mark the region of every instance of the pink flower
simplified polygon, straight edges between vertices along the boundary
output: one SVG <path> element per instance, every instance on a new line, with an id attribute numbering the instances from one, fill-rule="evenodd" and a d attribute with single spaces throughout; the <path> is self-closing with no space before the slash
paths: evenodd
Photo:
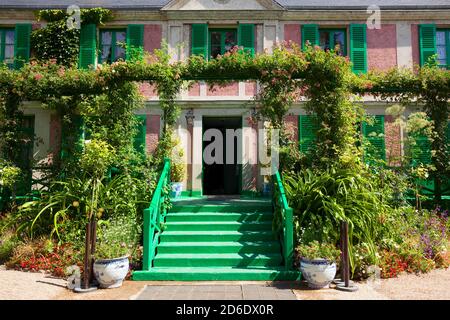
<path id="1" fill-rule="evenodd" d="M 40 74 L 36 74 L 34 77 L 34 79 L 38 81 L 42 79 L 43 77 L 44 76 Z"/>

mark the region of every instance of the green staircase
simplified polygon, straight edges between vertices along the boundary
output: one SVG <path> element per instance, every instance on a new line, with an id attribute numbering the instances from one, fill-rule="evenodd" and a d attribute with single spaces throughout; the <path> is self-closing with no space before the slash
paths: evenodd
<path id="1" fill-rule="evenodd" d="M 214 201 L 203 198 L 189 200 L 175 201 L 173 207 L 166 216 L 164 227 L 160 236 L 152 266 L 147 270 L 133 272 L 133 280 L 163 280 L 186 281 L 219 280 L 296 280 L 301 276 L 298 271 L 286 270 L 282 256 L 281 246 L 272 231 L 272 204 L 270 200 L 246 200 L 238 199 L 223 201 Z"/>

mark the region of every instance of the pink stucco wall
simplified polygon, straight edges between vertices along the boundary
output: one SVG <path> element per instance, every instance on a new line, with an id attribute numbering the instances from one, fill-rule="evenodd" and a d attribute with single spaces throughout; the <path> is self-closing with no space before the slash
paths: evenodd
<path id="1" fill-rule="evenodd" d="M 215 86 L 211 89 L 208 85 L 207 96 L 235 96 L 239 95 L 239 86 L 238 82 L 234 82 L 221 87 L 219 86 Z"/>
<path id="2" fill-rule="evenodd" d="M 411 27 L 411 41 L 413 60 L 413 65 L 418 65 L 420 64 L 420 60 L 419 41 L 419 34 L 418 25 L 416 24 L 412 24 Z"/>
<path id="3" fill-rule="evenodd" d="M 298 116 L 292 115 L 286 115 L 284 121 L 287 132 L 291 135 L 291 139 L 294 141 L 298 141 Z"/>
<path id="4" fill-rule="evenodd" d="M 387 164 L 390 166 L 399 166 L 401 161 L 400 162 L 401 152 L 401 138 L 400 125 L 396 124 L 394 118 L 389 115 L 385 115 L 385 136 L 386 158 Z"/>
<path id="5" fill-rule="evenodd" d="M 301 28 L 300 24 L 285 24 L 284 27 L 284 40 L 287 42 L 291 41 L 296 43 L 299 47 L 301 44 Z"/>
<path id="6" fill-rule="evenodd" d="M 161 47 L 162 35 L 162 26 L 157 24 L 149 24 L 144 26 L 144 49 L 149 52 L 151 53 L 155 50 L 153 49 L 158 49 Z"/>
<path id="7" fill-rule="evenodd" d="M 61 137 L 62 133 L 61 120 L 58 114 L 52 114 L 50 118 L 50 138 L 49 142 L 50 152 L 50 156 L 52 159 L 57 156 L 60 151 L 61 147 Z"/>
<path id="8" fill-rule="evenodd" d="M 200 86 L 199 82 L 195 82 L 192 86 L 192 87 L 189 88 L 188 95 L 191 96 L 200 96 Z"/>
<path id="9" fill-rule="evenodd" d="M 139 89 L 141 94 L 146 98 L 156 97 L 157 95 L 157 93 L 156 86 L 147 82 L 144 82 L 139 84 Z"/>
<path id="10" fill-rule="evenodd" d="M 255 96 L 256 94 L 256 82 L 250 81 L 252 82 L 245 82 L 245 95 L 248 96 Z"/>
<path id="11" fill-rule="evenodd" d="M 386 70 L 397 66 L 397 51 L 396 24 L 383 24 L 380 29 L 367 29 L 367 40 L 368 62 L 368 66 L 369 70 Z"/>
<path id="12" fill-rule="evenodd" d="M 147 117 L 146 126 L 146 145 L 147 153 L 153 154 L 158 144 L 160 132 L 160 116 L 158 115 L 149 115 L 148 113 Z"/>

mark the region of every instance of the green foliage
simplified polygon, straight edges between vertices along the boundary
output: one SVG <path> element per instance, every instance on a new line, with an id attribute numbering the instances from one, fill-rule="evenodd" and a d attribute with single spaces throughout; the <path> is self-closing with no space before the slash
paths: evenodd
<path id="1" fill-rule="evenodd" d="M 354 244 L 364 243 L 370 251 L 372 258 L 376 261 L 376 240 L 385 227 L 378 222 L 385 217 L 389 208 L 381 200 L 378 191 L 374 186 L 371 176 L 363 171 L 356 172 L 346 169 L 331 168 L 323 171 L 306 169 L 298 173 L 284 174 L 283 181 L 290 206 L 294 209 L 294 222 L 297 238 L 297 243 L 308 243 L 315 240 L 328 243 L 338 243 L 340 236 L 339 232 L 341 221 L 349 222 L 350 252 Z M 351 264 L 354 269 L 354 260 L 351 256 Z"/>
<path id="2" fill-rule="evenodd" d="M 0 165 L 0 188 L 12 188 L 14 185 L 19 179 L 21 175 L 21 171 L 20 168 L 13 166 L 4 165 Z"/>
<path id="3" fill-rule="evenodd" d="M 115 151 L 107 142 L 100 140 L 94 139 L 90 141 L 85 143 L 85 149 L 81 157 L 80 162 L 81 168 L 87 173 L 93 177 L 100 179 L 105 175 L 106 171 L 114 161 Z"/>
<path id="4" fill-rule="evenodd" d="M 43 28 L 34 30 L 31 34 L 31 46 L 33 49 L 35 58 L 42 61 L 46 61 L 52 59 L 56 60 L 57 63 L 66 66 L 74 65 L 78 62 L 79 46 L 79 40 L 80 32 L 77 28 L 69 29 L 67 26 L 65 20 L 50 22 Z"/>
<path id="5" fill-rule="evenodd" d="M 334 244 L 326 243 L 319 243 L 316 239 L 307 244 L 303 244 L 299 245 L 298 250 L 300 257 L 310 260 L 319 259 L 327 259 L 330 263 L 339 261 L 340 250 L 336 248 Z"/>
<path id="6" fill-rule="evenodd" d="M 138 223 L 133 215 L 127 215 L 123 216 L 118 216 L 108 221 L 102 220 L 98 222 L 99 226 L 97 246 L 95 255 L 97 259 L 109 259 L 127 256 L 134 258 L 139 258 L 135 255 L 138 253 L 140 239 L 142 232 L 141 225 Z"/>
<path id="7" fill-rule="evenodd" d="M 89 24 L 103 24 L 112 20 L 113 20 L 113 15 L 110 9 L 98 8 L 81 9 L 80 11 L 82 23 Z M 44 20 L 48 22 L 54 22 L 63 20 L 65 21 L 69 16 L 65 10 L 48 9 L 46 10 L 40 10 L 35 13 L 38 21 Z"/>
<path id="8" fill-rule="evenodd" d="M 9 231 L 7 232 L 2 232 L 0 235 L 0 264 L 3 264 L 7 261 L 12 257 L 14 248 L 19 244 L 19 241 L 17 237 L 13 232 Z"/>

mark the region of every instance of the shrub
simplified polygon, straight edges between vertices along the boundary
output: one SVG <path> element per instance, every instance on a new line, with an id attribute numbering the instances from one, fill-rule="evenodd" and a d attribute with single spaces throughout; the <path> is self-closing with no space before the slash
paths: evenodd
<path id="1" fill-rule="evenodd" d="M 19 241 L 16 235 L 11 231 L 7 231 L 7 232 L 2 233 L 0 237 L 0 264 L 2 264 L 9 260 L 12 257 L 14 248 L 19 244 Z"/>
<path id="2" fill-rule="evenodd" d="M 326 243 L 320 243 L 317 241 L 313 241 L 307 244 L 303 244 L 298 247 L 298 252 L 301 257 L 309 260 L 320 259 L 325 259 L 331 262 L 338 262 L 340 254 L 340 250 L 336 248 L 334 244 Z"/>

